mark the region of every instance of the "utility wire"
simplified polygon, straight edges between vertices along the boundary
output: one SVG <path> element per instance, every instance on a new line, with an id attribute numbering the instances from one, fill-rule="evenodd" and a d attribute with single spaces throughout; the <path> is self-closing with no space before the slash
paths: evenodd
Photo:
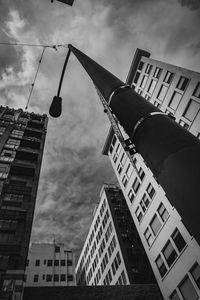
<path id="1" fill-rule="evenodd" d="M 47 47 L 45 46 L 43 46 L 43 48 L 41 56 L 39 60 L 38 66 L 36 72 L 33 83 L 31 84 L 31 88 L 27 102 L 25 109 L 28 109 L 28 107 L 30 100 L 33 90 L 35 83 L 39 70 L 43 57 L 45 51 Z"/>
<path id="2" fill-rule="evenodd" d="M 14 43 L 0 42 L 0 45 L 15 46 L 22 46 L 37 47 L 44 47 L 48 48 L 46 47 L 52 48 L 56 50 L 58 50 L 55 48 L 60 47 L 65 47 L 67 44 L 50 45 L 40 44 L 35 44 L 19 43 Z"/>

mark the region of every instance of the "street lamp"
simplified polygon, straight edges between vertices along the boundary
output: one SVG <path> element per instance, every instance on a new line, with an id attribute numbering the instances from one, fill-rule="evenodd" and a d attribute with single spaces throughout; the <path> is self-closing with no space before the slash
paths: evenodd
<path id="1" fill-rule="evenodd" d="M 89 57 L 71 45 L 68 45 L 69 51 L 73 52 L 86 71 L 101 94 L 107 103 L 107 107 L 116 117 L 129 136 L 132 142 L 135 146 L 135 150 L 142 156 L 146 164 L 151 170 L 158 182 L 163 188 L 172 205 L 177 209 L 183 219 L 186 226 L 200 244 L 199 216 L 200 204 L 199 198 L 200 192 L 200 141 L 194 136 L 179 125 L 171 118 L 138 94 L 132 89 Z M 60 115 L 61 111 L 61 102 L 58 95 L 53 100 L 50 110 L 50 115 L 56 117 Z M 63 80 L 63 71 L 61 78 Z"/>

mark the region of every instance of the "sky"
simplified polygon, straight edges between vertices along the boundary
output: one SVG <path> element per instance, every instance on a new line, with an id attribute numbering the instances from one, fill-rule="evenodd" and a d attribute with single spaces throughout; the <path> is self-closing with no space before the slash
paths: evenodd
<path id="1" fill-rule="evenodd" d="M 136 47 L 150 52 L 152 58 L 200 72 L 200 36 L 199 32 L 200 24 L 200 0 L 75 0 L 72 7 L 56 1 L 44 0 L 0 0 L 0 43 L 20 43 L 50 45 L 66 45 L 70 43 L 88 55 L 125 82 Z M 59 242 L 64 242 L 72 249 L 81 249 L 93 218 L 93 212 L 98 201 L 101 188 L 104 182 L 111 183 L 117 183 L 108 158 L 101 154 L 110 125 L 93 85 L 90 79 L 76 58 L 71 55 L 64 79 L 61 94 L 63 101 L 63 111 L 61 117 L 57 119 L 49 118 L 47 134 L 31 238 L 32 242 L 52 242 L 54 238 Z M 43 48 L 39 47 L 5 46 L 0 44 L 0 104 L 16 108 L 25 108 L 41 54 Z M 61 72 L 67 51 L 66 47 L 61 46 L 56 49 L 46 47 L 30 101 L 28 111 L 47 115 L 52 98 L 56 95 Z"/>

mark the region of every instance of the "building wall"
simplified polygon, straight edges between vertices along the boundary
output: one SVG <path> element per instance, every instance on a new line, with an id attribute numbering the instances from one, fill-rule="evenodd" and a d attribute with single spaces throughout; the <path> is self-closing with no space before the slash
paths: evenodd
<path id="1" fill-rule="evenodd" d="M 123 196 L 120 189 L 118 187 L 110 185 L 104 185 L 100 194 L 100 201 L 95 211 L 94 218 L 80 256 L 78 263 L 76 267 L 77 285 L 114 285 L 118 284 L 123 285 L 137 283 L 149 283 L 156 282 L 150 268 L 140 240 L 137 233 Z M 138 251 L 143 259 L 141 260 L 138 259 L 138 253 Z"/>
<path id="2" fill-rule="evenodd" d="M 156 181 L 152 173 L 148 168 L 139 153 L 131 156 L 124 141 L 129 138 L 121 129 L 121 137 L 115 129 L 116 134 L 114 138 L 112 131 L 104 149 L 109 157 L 124 195 L 147 254 L 158 283 L 165 299 L 197 299 L 200 294 L 200 286 L 199 282 L 200 272 L 200 248 L 193 236 L 189 233 L 175 207 L 172 206 L 163 189 Z M 141 59 L 138 63 L 138 68 L 135 74 L 132 87 L 140 94 L 163 111 L 174 116 L 177 122 L 199 138 L 200 128 L 200 74 L 145 57 L 141 57 Z M 162 85 L 166 87 L 166 95 L 159 96 L 160 90 Z M 171 72 L 172 74 L 167 83 L 167 72 Z M 152 80 L 155 80 L 155 88 L 152 87 Z M 176 99 L 173 98 L 175 93 L 179 93 Z M 144 84 L 144 76 L 146 76 L 146 83 Z M 143 171 L 146 176 L 141 175 Z M 183 80 L 182 85 L 179 80 Z"/>
<path id="3" fill-rule="evenodd" d="M 33 243 L 29 251 L 26 270 L 26 287 L 52 286 L 70 286 L 75 285 L 75 255 L 72 251 L 68 250 L 64 244 L 48 244 L 40 243 L 42 244 Z"/>
<path id="4" fill-rule="evenodd" d="M 0 283 L 1 289 L 11 294 L 16 291 L 16 297 L 20 296 L 23 290 L 23 281 L 32 225 L 35 204 L 40 171 L 46 133 L 47 123 L 47 116 L 24 112 L 20 109 L 16 110 L 1 106 L 0 109 Z"/>

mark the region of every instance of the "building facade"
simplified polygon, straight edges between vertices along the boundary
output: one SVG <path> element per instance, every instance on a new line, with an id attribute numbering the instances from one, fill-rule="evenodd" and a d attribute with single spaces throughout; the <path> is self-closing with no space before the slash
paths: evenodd
<path id="1" fill-rule="evenodd" d="M 119 187 L 112 185 L 103 185 L 100 195 L 100 200 L 94 213 L 94 217 L 87 237 L 77 264 L 76 269 L 77 285 L 119 285 L 155 283 L 155 278 L 152 271 L 138 234 L 133 222 L 132 218 L 123 195 Z"/>
<path id="2" fill-rule="evenodd" d="M 25 286 L 28 287 L 56 286 L 71 286 L 75 285 L 75 254 L 70 250 L 64 244 L 58 243 L 32 243 L 28 255 L 26 270 L 26 281 Z"/>
<path id="3" fill-rule="evenodd" d="M 47 116 L 25 112 L 20 109 L 16 110 L 1 106 L 0 109 L 0 287 L 1 299 L 11 299 L 14 293 L 15 299 L 21 299 L 23 292 L 23 283 L 31 231 L 38 184 L 44 146 L 47 126 Z"/>
<path id="4" fill-rule="evenodd" d="M 200 298 L 200 247 L 192 235 L 186 228 L 182 219 L 175 207 L 172 206 L 163 189 L 157 182 L 155 177 L 146 165 L 143 159 L 139 154 L 134 152 L 134 145 L 132 145 L 129 137 L 118 123 L 115 117 L 107 108 L 108 117 L 110 118 L 112 126 L 109 133 L 103 150 L 103 154 L 108 155 L 122 190 L 136 227 L 150 262 L 164 299 L 179 300 L 192 300 Z M 149 58 L 151 54 L 137 48 L 127 80 L 127 84 L 131 85 L 134 90 L 161 110 L 167 114 L 171 115 L 174 120 L 198 138 L 200 138 L 200 74 L 195 72 Z M 101 97 L 102 102 L 105 105 L 103 98 Z"/>

